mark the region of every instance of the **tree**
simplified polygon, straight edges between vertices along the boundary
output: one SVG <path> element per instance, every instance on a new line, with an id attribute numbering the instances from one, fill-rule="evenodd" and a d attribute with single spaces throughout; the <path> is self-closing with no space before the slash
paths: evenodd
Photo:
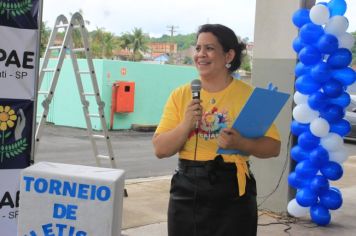
<path id="1" fill-rule="evenodd" d="M 131 35 L 128 33 L 123 34 L 120 38 L 121 42 L 121 47 L 125 49 L 129 49 L 131 48 L 130 43 L 131 45 Z"/>
<path id="2" fill-rule="evenodd" d="M 251 72 L 251 60 L 249 55 L 245 55 L 242 60 L 242 62 L 240 68 L 243 70 Z"/>
<path id="3" fill-rule="evenodd" d="M 130 43 L 133 51 L 133 60 L 136 61 L 141 60 L 143 56 L 142 53 L 147 51 L 148 49 L 147 42 L 148 42 L 147 38 L 148 38 L 143 32 L 141 28 L 136 28 L 136 26 L 132 32 L 131 41 Z"/>
<path id="4" fill-rule="evenodd" d="M 167 35 L 164 35 L 159 38 L 150 38 L 150 42 L 169 42 L 176 43 L 178 51 L 184 50 L 189 48 L 190 46 L 194 46 L 196 41 L 196 33 L 190 33 L 192 34 L 183 35 L 179 34 L 175 36 L 171 37 Z"/>
<path id="5" fill-rule="evenodd" d="M 102 54 L 103 50 L 102 48 L 102 44 L 104 37 L 104 29 L 102 28 L 95 28 L 97 29 L 91 32 L 90 33 L 90 43 L 92 55 L 93 58 L 102 58 Z"/>
<path id="6" fill-rule="evenodd" d="M 45 24 L 47 23 L 42 21 L 41 23 L 40 34 L 40 56 L 42 57 L 44 54 L 45 50 L 47 46 L 51 31 L 51 29 Z"/>
<path id="7" fill-rule="evenodd" d="M 97 29 L 91 32 L 90 35 L 90 39 L 92 52 L 92 56 L 96 58 L 104 58 L 111 59 L 113 56 L 113 51 L 119 49 L 121 49 L 121 42 L 120 38 L 116 36 L 112 33 L 110 32 L 106 32 L 104 28 L 97 28 Z"/>
<path id="8" fill-rule="evenodd" d="M 116 49 L 121 49 L 120 44 L 121 40 L 112 33 L 110 32 L 104 32 L 103 45 L 103 54 L 102 54 L 104 58 L 108 58 L 108 59 L 113 57 L 113 51 Z"/>
<path id="9" fill-rule="evenodd" d="M 124 33 L 120 38 L 119 37 L 120 41 L 121 48 L 129 50 L 132 54 L 131 56 L 131 60 L 136 61 L 141 61 L 143 57 L 142 53 L 147 52 L 148 48 L 147 44 L 149 39 L 147 35 L 144 34 L 141 28 L 137 28 L 135 27 L 132 32 L 133 33 Z"/>

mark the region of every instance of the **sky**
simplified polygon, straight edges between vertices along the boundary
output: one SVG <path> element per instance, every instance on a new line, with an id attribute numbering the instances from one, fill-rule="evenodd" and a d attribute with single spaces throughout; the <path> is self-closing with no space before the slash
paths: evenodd
<path id="1" fill-rule="evenodd" d="M 243 38 L 247 37 L 253 41 L 256 0 L 100 0 L 44 0 L 43 7 L 43 21 L 45 21 L 48 27 L 52 28 L 57 16 L 62 14 L 68 17 L 70 14 L 82 9 L 84 19 L 91 23 L 86 26 L 90 31 L 100 27 L 119 36 L 123 33 L 130 32 L 135 28 L 142 28 L 143 32 L 148 34 L 152 37 L 159 37 L 163 34 L 170 34 L 169 30 L 169 26 L 174 26 L 175 34 L 187 34 L 195 32 L 199 25 L 207 23 L 219 23 L 227 26 L 234 30 L 236 34 Z M 347 0 L 348 9 L 345 15 L 348 19 L 350 23 L 348 31 L 352 32 L 356 31 L 356 0 Z M 283 1 L 293 1 L 291 0 L 280 0 Z"/>

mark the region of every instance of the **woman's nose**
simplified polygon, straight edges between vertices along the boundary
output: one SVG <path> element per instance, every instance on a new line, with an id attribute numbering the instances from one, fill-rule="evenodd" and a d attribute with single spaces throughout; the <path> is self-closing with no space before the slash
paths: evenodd
<path id="1" fill-rule="evenodd" d="M 197 54 L 199 57 L 205 57 L 206 55 L 206 51 L 203 49 L 202 49 L 198 51 Z"/>

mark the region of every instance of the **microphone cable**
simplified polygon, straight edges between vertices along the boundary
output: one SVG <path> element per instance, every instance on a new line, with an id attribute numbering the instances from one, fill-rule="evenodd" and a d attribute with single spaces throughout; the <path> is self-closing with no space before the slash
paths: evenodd
<path id="1" fill-rule="evenodd" d="M 197 234 L 197 226 L 196 217 L 197 199 L 197 177 L 196 168 L 199 168 L 196 166 L 195 168 L 193 165 L 194 171 L 194 196 L 193 209 L 193 213 L 194 229 L 193 230 L 194 234 L 192 235 L 196 236 Z M 199 128 L 196 128 L 195 131 L 195 140 L 194 157 L 194 163 L 196 162 L 197 154 L 198 136 L 198 132 Z"/>
<path id="2" fill-rule="evenodd" d="M 197 190 L 198 192 L 197 185 L 197 172 L 196 168 L 198 168 L 197 161 L 197 153 L 198 139 L 199 125 L 199 121 L 196 121 L 195 134 L 195 142 L 194 155 L 194 159 L 192 167 L 194 168 L 194 190 L 193 209 L 193 214 L 194 228 L 193 230 L 194 234 L 192 235 L 196 236 L 197 234 L 197 225 L 196 218 L 197 198 Z M 201 81 L 198 79 L 196 79 L 191 82 L 192 99 L 200 99 Z"/>

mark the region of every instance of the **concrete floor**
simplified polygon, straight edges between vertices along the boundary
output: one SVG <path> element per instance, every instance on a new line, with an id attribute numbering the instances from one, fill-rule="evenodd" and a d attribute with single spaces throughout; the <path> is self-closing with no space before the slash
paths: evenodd
<path id="1" fill-rule="evenodd" d="M 296 219 L 288 216 L 278 215 L 268 211 L 260 210 L 258 233 L 259 236 L 282 236 L 286 235 L 301 236 L 324 236 L 328 235 L 349 236 L 356 235 L 356 156 L 352 156 L 344 164 L 344 175 L 342 179 L 332 183 L 335 186 L 339 187 L 343 195 L 343 204 L 341 208 L 331 212 L 332 220 L 328 226 L 324 227 L 320 227 L 312 223 L 309 217 Z M 168 195 L 170 180 L 168 175 L 166 177 L 136 180 L 132 180 L 126 183 L 126 187 L 129 193 L 129 197 L 124 199 L 124 207 L 123 236 L 167 236 L 167 229 L 166 216 L 169 193 Z"/>
<path id="2" fill-rule="evenodd" d="M 158 160 L 154 157 L 150 139 L 153 133 L 117 132 L 112 132 L 111 134 L 119 168 L 123 169 L 128 171 L 125 187 L 129 195 L 124 201 L 123 208 L 123 227 L 122 235 L 129 236 L 167 236 L 166 216 L 169 194 L 170 178 L 176 165 L 176 158 L 170 158 L 166 160 Z M 315 236 L 324 235 L 333 235 L 344 236 L 356 235 L 356 155 L 356 144 L 345 144 L 350 157 L 344 164 L 344 175 L 342 179 L 331 184 L 340 188 L 343 195 L 343 206 L 339 209 L 332 212 L 332 222 L 326 227 L 319 227 L 310 222 L 310 218 L 298 219 L 277 215 L 272 212 L 260 210 L 258 236 L 307 235 Z M 45 128 L 43 139 L 36 157 L 36 161 L 47 161 L 96 166 L 95 164 L 85 130 L 49 126 Z"/>

